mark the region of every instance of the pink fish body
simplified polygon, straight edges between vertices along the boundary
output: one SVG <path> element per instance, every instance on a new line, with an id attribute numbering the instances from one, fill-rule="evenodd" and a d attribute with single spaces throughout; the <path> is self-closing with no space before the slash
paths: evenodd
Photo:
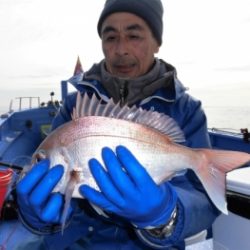
<path id="1" fill-rule="evenodd" d="M 106 105 L 102 104 L 94 95 L 91 99 L 86 94 L 83 98 L 78 93 L 76 108 L 72 115 L 72 120 L 55 129 L 41 144 L 34 154 L 34 159 L 39 155 L 50 159 L 51 167 L 57 164 L 62 164 L 65 168 L 65 172 L 63 177 L 54 191 L 65 193 L 69 192 L 68 198 L 75 197 L 83 198 L 78 191 L 80 185 L 85 183 L 99 190 L 88 168 L 88 162 L 91 158 L 95 158 L 102 162 L 101 155 L 101 148 L 108 147 L 114 149 L 119 145 L 123 145 L 130 149 L 139 161 L 146 169 L 156 183 L 160 183 L 171 178 L 177 173 L 186 169 L 192 169 L 196 174 L 200 180 L 213 203 L 224 213 L 227 213 L 227 209 L 225 196 L 226 182 L 226 173 L 231 170 L 244 164 L 250 160 L 250 155 L 242 152 L 205 149 L 192 149 L 177 143 L 185 140 L 182 132 L 174 120 L 166 115 L 151 111 L 147 111 L 133 107 L 132 108 L 126 107 L 122 108 L 111 100 Z"/>

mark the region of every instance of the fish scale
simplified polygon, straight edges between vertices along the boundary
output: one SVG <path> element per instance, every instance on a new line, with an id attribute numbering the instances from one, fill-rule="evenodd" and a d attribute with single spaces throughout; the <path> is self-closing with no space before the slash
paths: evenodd
<path id="1" fill-rule="evenodd" d="M 226 173 L 250 161 L 250 155 L 242 152 L 207 149 L 194 149 L 186 147 L 180 144 L 185 141 L 185 137 L 178 125 L 172 118 L 164 114 L 149 110 L 144 110 L 135 106 L 131 107 L 125 106 L 121 107 L 119 103 L 115 104 L 111 99 L 106 103 L 95 96 L 81 95 L 78 91 L 76 106 L 73 110 L 72 116 L 72 120 L 62 125 L 49 134 L 34 153 L 34 159 L 42 152 L 43 157 L 50 158 L 51 166 L 61 163 L 65 168 L 65 172 L 63 177 L 56 187 L 54 191 L 57 192 L 65 193 L 67 202 L 72 197 L 83 198 L 78 191 L 80 184 L 86 184 L 99 190 L 89 169 L 88 162 L 90 159 L 95 158 L 105 166 L 101 158 L 101 151 L 103 147 L 109 147 L 114 150 L 118 145 L 122 145 L 130 149 L 141 164 L 147 171 L 157 184 L 169 179 L 177 174 L 181 171 L 188 169 L 192 169 L 200 180 L 212 202 L 216 205 L 218 209 L 224 213 L 227 213 L 227 208 L 225 194 Z M 74 179 L 75 173 L 78 173 L 78 178 Z"/>

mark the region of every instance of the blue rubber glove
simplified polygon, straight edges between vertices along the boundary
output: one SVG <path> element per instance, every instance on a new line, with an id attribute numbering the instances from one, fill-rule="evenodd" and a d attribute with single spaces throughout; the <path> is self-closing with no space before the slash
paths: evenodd
<path id="1" fill-rule="evenodd" d="M 86 185 L 80 186 L 79 192 L 92 203 L 109 212 L 114 213 L 129 220 L 133 224 L 140 228 L 156 227 L 167 223 L 176 205 L 177 199 L 177 195 L 174 189 L 168 182 L 158 186 L 149 175 L 146 170 L 137 160 L 129 150 L 122 146 L 118 146 L 116 150 L 117 157 L 111 149 L 105 147 L 102 151 L 102 157 L 107 170 L 107 172 L 96 159 L 91 159 L 89 163 L 91 172 L 97 183 L 100 189 L 100 192 Z"/>
<path id="2" fill-rule="evenodd" d="M 49 160 L 42 160 L 33 167 L 27 174 L 17 185 L 16 189 L 17 193 L 17 200 L 19 208 L 22 218 L 28 225 L 35 229 L 41 229 L 45 226 L 48 226 L 48 223 L 55 224 L 59 224 L 61 219 L 61 214 L 63 207 L 64 203 L 64 199 L 62 194 L 56 193 L 52 193 L 52 191 L 62 176 L 64 171 L 63 166 L 59 165 L 49 169 Z"/>

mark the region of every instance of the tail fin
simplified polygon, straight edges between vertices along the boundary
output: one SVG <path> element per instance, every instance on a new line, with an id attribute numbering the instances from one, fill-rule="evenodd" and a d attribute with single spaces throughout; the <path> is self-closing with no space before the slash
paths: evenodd
<path id="1" fill-rule="evenodd" d="M 205 156 L 206 160 L 201 164 L 207 164 L 204 166 L 200 166 L 197 174 L 200 179 L 210 198 L 218 209 L 223 213 L 228 214 L 226 199 L 226 173 L 245 164 L 250 161 L 250 154 L 242 152 L 221 150 L 201 149 L 200 152 Z"/>

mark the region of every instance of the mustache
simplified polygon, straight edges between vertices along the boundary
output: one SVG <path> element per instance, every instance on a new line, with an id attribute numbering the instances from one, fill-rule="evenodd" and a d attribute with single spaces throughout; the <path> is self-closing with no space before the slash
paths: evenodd
<path id="1" fill-rule="evenodd" d="M 118 57 L 120 58 L 116 58 L 112 63 L 112 66 L 116 67 L 123 66 L 132 66 L 136 64 L 135 60 L 123 57 Z"/>

